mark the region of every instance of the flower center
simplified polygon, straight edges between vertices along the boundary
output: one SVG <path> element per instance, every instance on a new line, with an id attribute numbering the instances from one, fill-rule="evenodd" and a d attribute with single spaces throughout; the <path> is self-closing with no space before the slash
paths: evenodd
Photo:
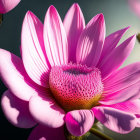
<path id="1" fill-rule="evenodd" d="M 49 84 L 53 95 L 59 104 L 63 107 L 65 111 L 68 111 L 78 109 L 89 109 L 96 105 L 97 105 L 98 101 L 100 100 L 103 89 L 103 84 L 102 84 L 100 71 L 96 68 L 89 68 L 85 66 L 83 66 L 79 64 L 70 64 L 59 67 L 61 66 L 56 66 L 52 67 L 49 77 Z"/>

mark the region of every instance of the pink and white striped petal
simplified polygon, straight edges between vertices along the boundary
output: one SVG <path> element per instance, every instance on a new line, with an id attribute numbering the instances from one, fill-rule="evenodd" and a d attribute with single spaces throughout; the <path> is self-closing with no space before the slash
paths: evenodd
<path id="1" fill-rule="evenodd" d="M 21 100 L 15 96 L 8 90 L 3 94 L 1 101 L 1 105 L 4 113 L 6 117 L 14 126 L 22 128 L 30 128 L 36 125 L 36 123 L 32 117 L 29 112 L 28 103 L 28 102 Z"/>
<path id="2" fill-rule="evenodd" d="M 104 93 L 103 96 L 102 100 L 98 101 L 102 104 L 108 105 L 115 104 L 123 102 L 134 100 L 140 98 L 140 91 L 139 93 L 140 89 L 140 82 L 138 82 L 126 88 L 124 88 L 124 89 L 114 93 Z"/>
<path id="3" fill-rule="evenodd" d="M 32 12 L 28 11 L 25 16 L 22 27 L 21 40 L 21 49 L 23 62 L 26 70 L 28 74 L 31 78 L 33 81 L 42 86 L 47 87 L 48 85 L 48 73 L 50 68 L 46 54 L 45 49 L 43 38 L 43 25 L 41 22 Z"/>
<path id="4" fill-rule="evenodd" d="M 63 22 L 65 30 L 67 35 L 68 43 L 68 62 L 71 62 L 76 63 L 76 52 L 77 44 L 79 37 L 81 33 L 85 27 L 85 22 L 83 14 L 78 4 L 76 3 L 74 3 L 68 11 L 65 17 Z"/>
<path id="5" fill-rule="evenodd" d="M 105 106 L 113 108 L 124 111 L 125 112 L 127 112 L 133 114 L 140 114 L 140 100 L 139 99 L 135 99 L 137 100 L 128 101 L 116 104 L 110 105 L 105 105 Z"/>
<path id="6" fill-rule="evenodd" d="M 118 132 L 116 133 L 126 134 L 132 131 L 135 127 L 137 123 L 137 119 L 136 119 L 135 115 L 131 114 L 132 113 L 127 113 L 123 111 L 118 110 L 113 108 L 108 107 L 104 107 L 100 106 L 101 107 L 95 107 L 92 109 L 96 118 L 105 126 L 113 131 Z"/>
<path id="7" fill-rule="evenodd" d="M 66 138 L 64 132 L 64 127 L 55 128 L 51 128 L 41 125 L 37 125 L 39 126 L 35 127 L 28 138 L 28 140 L 66 140 Z"/>
<path id="8" fill-rule="evenodd" d="M 51 6 L 50 6 L 46 14 L 44 24 L 44 40 L 46 51 L 49 61 L 51 65 L 51 66 L 58 65 L 58 66 L 60 65 L 67 64 L 68 62 L 68 46 L 66 34 L 63 24 L 59 15 L 55 7 Z"/>
<path id="9" fill-rule="evenodd" d="M 40 97 L 38 96 L 35 96 L 31 97 L 31 98 L 29 102 L 29 109 L 31 114 L 37 122 L 38 122 L 49 127 L 56 128 L 57 128 L 63 125 L 64 123 L 64 119 L 65 113 L 56 103 L 51 97 L 47 96 L 43 97 L 44 96 Z"/>
<path id="10" fill-rule="evenodd" d="M 102 61 L 98 67 L 101 71 L 102 77 L 104 79 L 113 72 L 117 70 L 123 63 L 129 55 L 131 52 L 134 46 L 136 38 L 136 35 L 134 35 L 130 37 L 126 40 L 120 45 L 116 48 Z"/>
<path id="11" fill-rule="evenodd" d="M 105 40 L 103 48 L 100 59 L 100 61 L 98 62 L 99 66 L 101 62 L 104 58 L 105 60 L 105 57 L 107 57 L 117 45 L 123 35 L 129 28 L 130 27 L 125 27 L 127 28 L 124 28 L 113 33 L 106 37 Z"/>
<path id="12" fill-rule="evenodd" d="M 71 111 L 66 114 L 65 119 L 67 128 L 70 133 L 75 136 L 79 136 L 83 135 L 87 132 L 89 131 L 89 130 L 92 126 L 94 122 L 94 115 L 92 111 L 90 110 L 73 110 L 75 111 Z"/>
<path id="13" fill-rule="evenodd" d="M 131 64 L 117 71 L 112 74 L 107 78 L 103 81 L 104 85 L 104 91 L 106 92 L 113 93 L 119 91 L 128 87 L 135 84 L 136 83 L 140 81 L 140 62 L 136 62 L 136 63 Z"/>
<path id="14" fill-rule="evenodd" d="M 8 12 L 17 6 L 21 0 L 0 0 L 0 13 L 3 14 L 7 13 Z"/>
<path id="15" fill-rule="evenodd" d="M 99 60 L 101 53 L 104 41 L 105 35 L 105 25 L 104 18 L 103 14 L 98 14 L 90 20 L 86 27 L 81 34 L 79 40 L 78 39 L 78 44 L 76 52 L 76 58 L 78 63 L 85 64 L 88 66 L 96 66 Z"/>
<path id="16" fill-rule="evenodd" d="M 23 100 L 28 101 L 31 97 L 31 96 L 39 94 L 44 94 L 46 90 L 45 88 L 39 86 L 32 81 L 28 76 L 25 70 L 22 62 L 20 58 L 9 52 L 5 50 L 1 49 L 0 50 L 0 75 L 2 79 L 7 87 L 14 95 Z"/>

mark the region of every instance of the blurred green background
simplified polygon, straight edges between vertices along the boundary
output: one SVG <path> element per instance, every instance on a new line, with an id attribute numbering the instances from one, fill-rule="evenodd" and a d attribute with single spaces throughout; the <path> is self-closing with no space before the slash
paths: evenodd
<path id="1" fill-rule="evenodd" d="M 75 2 L 77 2 L 80 6 L 83 12 L 85 19 L 86 23 L 94 16 L 99 13 L 103 13 L 105 17 L 106 27 L 106 35 L 108 35 L 113 32 L 120 29 L 128 26 L 131 25 L 131 27 L 128 32 L 124 35 L 120 42 L 121 42 L 130 36 L 139 32 L 140 32 L 140 18 L 137 17 L 130 9 L 128 5 L 128 1 L 126 0 L 21 0 L 21 2 L 15 9 L 4 15 L 4 19 L 2 24 L 0 27 L 0 48 L 2 48 L 12 52 L 13 53 L 19 56 L 20 56 L 20 50 L 19 52 L 20 44 L 20 39 L 21 29 L 22 23 L 24 16 L 28 10 L 30 10 L 39 17 L 39 19 L 43 22 L 47 9 L 50 5 L 54 5 L 57 9 L 62 19 L 63 19 L 67 11 L 71 5 Z M 20 129 L 13 126 L 9 123 L 3 115 L 3 114 L 0 108 L 0 140 L 26 140 L 28 136 L 30 133 L 31 129 Z M 140 127 L 138 130 L 138 128 L 129 134 L 123 135 L 112 132 L 110 130 L 106 129 L 105 128 L 104 132 L 115 139 L 113 140 L 140 140 Z M 125 62 L 122 67 L 128 64 L 138 61 L 140 61 L 140 45 L 137 40 L 134 49 L 131 54 Z M 6 88 L 2 82 L 1 80 L 0 82 L 0 96 L 6 89 Z M 93 136 L 88 139 L 93 140 L 101 140 L 96 137 L 94 136 Z"/>

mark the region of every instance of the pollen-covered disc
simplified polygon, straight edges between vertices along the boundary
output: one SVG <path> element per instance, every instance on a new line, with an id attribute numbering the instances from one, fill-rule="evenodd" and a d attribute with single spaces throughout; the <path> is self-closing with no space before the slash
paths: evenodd
<path id="1" fill-rule="evenodd" d="M 103 84 L 102 84 L 100 71 L 96 68 L 88 68 L 88 67 L 77 64 L 68 64 L 70 65 L 58 66 L 54 66 L 51 70 L 49 77 L 49 84 L 53 95 L 59 104 L 67 111 L 78 109 L 88 109 L 92 107 L 97 103 L 101 96 L 103 89 Z"/>

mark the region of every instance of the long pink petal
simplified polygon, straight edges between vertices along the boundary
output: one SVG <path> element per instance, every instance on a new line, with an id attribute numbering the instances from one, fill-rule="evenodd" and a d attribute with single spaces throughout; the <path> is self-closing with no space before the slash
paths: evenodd
<path id="1" fill-rule="evenodd" d="M 99 103 L 108 105 L 124 102 L 129 101 L 140 98 L 140 82 L 138 82 L 128 87 L 123 89 L 123 90 L 118 91 L 114 93 L 109 93 L 103 94 L 103 96 L 102 100 L 99 101 L 101 102 Z"/>
<path id="2" fill-rule="evenodd" d="M 109 57 L 107 57 L 102 61 L 98 67 L 101 71 L 102 76 L 103 80 L 105 78 L 114 71 L 118 69 L 126 59 L 128 57 L 132 50 L 134 46 L 136 38 L 135 34 L 134 36 L 132 36 L 125 41 L 111 52 L 108 56 Z"/>
<path id="3" fill-rule="evenodd" d="M 94 122 L 94 115 L 92 111 L 90 110 L 73 110 L 75 111 L 71 111 L 67 113 L 65 119 L 67 128 L 72 135 L 76 136 L 80 136 L 85 134 L 92 126 Z"/>
<path id="4" fill-rule="evenodd" d="M 46 96 L 46 97 L 33 96 L 30 100 L 29 103 L 29 109 L 32 115 L 36 121 L 44 125 L 46 125 L 50 127 L 55 128 L 62 126 L 64 124 L 64 120 L 65 112 L 56 104 L 54 100 L 53 100 L 49 97 Z"/>
<path id="5" fill-rule="evenodd" d="M 116 46 L 125 32 L 129 29 L 129 27 L 125 27 L 127 28 L 124 28 L 113 33 L 106 37 L 105 40 L 103 48 L 101 55 L 100 60 L 98 63 L 100 64 L 103 59 L 105 59 L 105 57 L 107 57 Z"/>
<path id="6" fill-rule="evenodd" d="M 11 10 L 16 7 L 21 0 L 0 0 L 0 13 L 4 14 L 5 13 L 9 12 Z"/>
<path id="7" fill-rule="evenodd" d="M 94 107 L 93 110 L 95 117 L 104 125 L 108 128 L 118 133 L 125 134 L 131 132 L 135 128 L 137 121 L 135 115 L 131 114 L 132 113 L 127 113 L 123 111 L 118 110 L 113 108 L 107 107 Z"/>
<path id="8" fill-rule="evenodd" d="M 104 85 L 104 90 L 107 94 L 107 92 L 112 93 L 119 91 L 128 87 L 140 81 L 140 62 L 136 62 L 136 63 L 131 64 L 115 72 L 103 81 Z"/>
<path id="9" fill-rule="evenodd" d="M 28 103 L 28 102 L 21 100 L 15 96 L 8 90 L 3 94 L 1 101 L 1 105 L 4 113 L 7 118 L 11 123 L 17 127 L 26 128 L 30 128 L 36 125 L 36 123 L 33 119 L 29 112 Z"/>
<path id="10" fill-rule="evenodd" d="M 48 86 L 48 73 L 50 68 L 49 67 L 48 60 L 46 56 L 45 48 L 43 38 L 43 26 L 41 22 L 32 12 L 28 11 L 26 15 L 25 16 L 22 27 L 21 40 L 21 49 L 23 62 L 26 70 L 31 79 L 38 84 L 45 87 Z"/>
<path id="11" fill-rule="evenodd" d="M 60 17 L 55 7 L 51 6 L 50 6 L 46 14 L 44 24 L 44 39 L 46 51 L 49 61 L 51 65 L 52 66 L 56 65 L 60 65 L 67 64 L 68 60 L 68 48 L 67 39 L 64 27 Z"/>
<path id="12" fill-rule="evenodd" d="M 91 19 L 89 23 L 88 23 L 86 27 L 81 34 L 80 38 L 79 39 L 77 48 L 76 53 L 76 58 L 78 63 L 85 64 L 88 66 L 96 66 L 96 65 L 98 62 L 101 54 L 102 48 L 104 42 L 105 32 L 105 25 L 104 18 L 103 14 L 99 14 L 97 15 Z"/>
<path id="13" fill-rule="evenodd" d="M 105 105 L 108 107 L 114 108 L 120 110 L 125 111 L 123 112 L 127 112 L 133 114 L 140 114 L 140 100 L 139 99 L 135 99 L 137 100 L 128 101 L 116 104 L 110 105 Z"/>
<path id="14" fill-rule="evenodd" d="M 79 37 L 85 26 L 85 22 L 83 14 L 78 4 L 76 3 L 71 6 L 71 7 L 68 11 L 64 19 L 63 23 L 66 31 L 68 42 L 68 61 L 71 62 L 76 63 L 76 52 L 77 44 Z"/>
<path id="15" fill-rule="evenodd" d="M 22 62 L 20 58 L 9 52 L 5 50 L 1 49 L 0 50 L 0 75 L 5 84 L 10 90 L 14 95 L 23 100 L 29 101 L 30 97 L 37 94 L 42 94 L 44 93 L 46 89 L 39 86 L 32 81 L 28 76 L 25 70 Z"/>
<path id="16" fill-rule="evenodd" d="M 28 138 L 28 140 L 66 140 L 66 138 L 64 134 L 64 127 L 55 128 L 51 128 L 44 126 L 40 125 L 35 128 L 33 130 Z"/>
<path id="17" fill-rule="evenodd" d="M 138 0 L 128 0 L 129 4 L 129 5 L 131 9 L 136 15 L 140 17 L 140 1 Z"/>

